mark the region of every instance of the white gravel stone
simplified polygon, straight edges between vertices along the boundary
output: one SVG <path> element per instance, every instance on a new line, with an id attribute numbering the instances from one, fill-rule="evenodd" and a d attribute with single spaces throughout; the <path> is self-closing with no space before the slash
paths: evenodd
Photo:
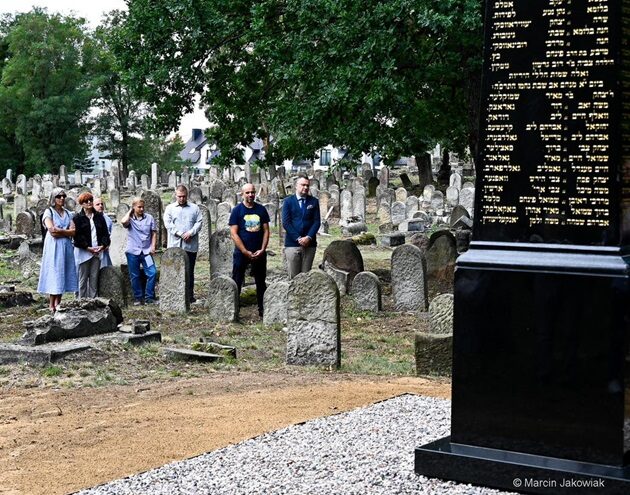
<path id="1" fill-rule="evenodd" d="M 340 494 L 346 495 L 469 494 L 500 494 L 505 492 L 417 476 L 414 472 L 414 448 L 450 434 L 450 401 L 407 394 L 347 413 L 314 420 L 270 433 L 209 453 L 79 492 L 83 495 L 235 494 L 321 495 Z"/>

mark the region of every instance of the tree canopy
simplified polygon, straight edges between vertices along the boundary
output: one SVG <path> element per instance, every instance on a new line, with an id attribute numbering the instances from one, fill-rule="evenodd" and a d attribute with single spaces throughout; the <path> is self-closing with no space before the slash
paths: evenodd
<path id="1" fill-rule="evenodd" d="M 279 163 L 282 159 L 309 157 L 328 143 L 347 148 L 354 153 L 377 151 L 387 159 L 420 154 L 438 142 L 457 150 L 476 146 L 477 100 L 481 52 L 481 0 L 211 0 L 132 0 L 124 23 L 113 45 L 129 79 L 155 111 L 154 125 L 163 131 L 175 129 L 181 116 L 193 108 L 195 94 L 201 95 L 201 103 L 213 125 L 208 134 L 221 150 L 221 159 L 227 162 L 240 158 L 240 147 L 255 137 L 274 139 L 265 156 L 269 163 Z"/>
<path id="2" fill-rule="evenodd" d="M 0 34 L 0 51 L 2 55 L 0 87 L 0 149 L 8 152 L 0 158 L 4 165 L 14 165 L 21 172 L 28 174 L 50 171 L 51 167 L 57 168 L 62 164 L 70 165 L 85 156 L 87 149 L 85 138 L 87 131 L 87 117 L 91 102 L 95 94 L 95 81 L 93 74 L 94 46 L 84 32 L 84 20 L 55 14 L 51 15 L 41 8 L 30 12 L 4 18 Z"/>

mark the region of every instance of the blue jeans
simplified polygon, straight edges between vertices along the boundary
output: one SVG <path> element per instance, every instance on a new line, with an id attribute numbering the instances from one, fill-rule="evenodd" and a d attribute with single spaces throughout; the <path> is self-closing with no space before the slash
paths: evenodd
<path id="1" fill-rule="evenodd" d="M 134 299 L 139 300 L 143 300 L 143 293 L 147 300 L 151 299 L 155 300 L 155 287 L 157 271 L 154 263 L 149 267 L 146 260 L 147 255 L 137 255 L 126 253 L 128 267 Z M 147 278 L 146 289 L 143 291 L 140 274 L 140 268 L 141 264 L 143 269 L 144 273 Z"/>

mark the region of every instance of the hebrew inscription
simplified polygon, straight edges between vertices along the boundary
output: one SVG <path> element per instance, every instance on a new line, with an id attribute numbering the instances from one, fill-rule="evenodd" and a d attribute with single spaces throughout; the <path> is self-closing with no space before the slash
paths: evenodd
<path id="1" fill-rule="evenodd" d="M 627 89 L 623 84 L 622 28 L 628 3 L 608 0 L 554 0 L 542 1 L 522 0 L 508 1 L 490 0 L 488 4 L 485 55 L 479 182 L 481 186 L 477 201 L 477 233 L 482 240 L 611 244 L 619 241 L 619 221 L 623 195 L 627 196 L 623 165 L 626 137 L 622 135 L 625 109 L 621 106 Z"/>

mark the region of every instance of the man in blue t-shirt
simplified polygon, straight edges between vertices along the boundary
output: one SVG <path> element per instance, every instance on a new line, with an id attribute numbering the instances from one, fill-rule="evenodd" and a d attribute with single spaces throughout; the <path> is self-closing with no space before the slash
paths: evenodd
<path id="1" fill-rule="evenodd" d="M 269 226 L 270 218 L 265 207 L 255 202 L 255 185 L 246 183 L 241 189 L 243 201 L 232 210 L 229 221 L 231 237 L 235 245 L 233 256 L 233 266 L 232 277 L 238 287 L 239 295 L 242 287 L 247 267 L 251 264 L 252 268 L 251 272 L 255 280 L 259 315 L 263 317 L 263 298 L 266 287 L 266 250 L 269 239 Z"/>

